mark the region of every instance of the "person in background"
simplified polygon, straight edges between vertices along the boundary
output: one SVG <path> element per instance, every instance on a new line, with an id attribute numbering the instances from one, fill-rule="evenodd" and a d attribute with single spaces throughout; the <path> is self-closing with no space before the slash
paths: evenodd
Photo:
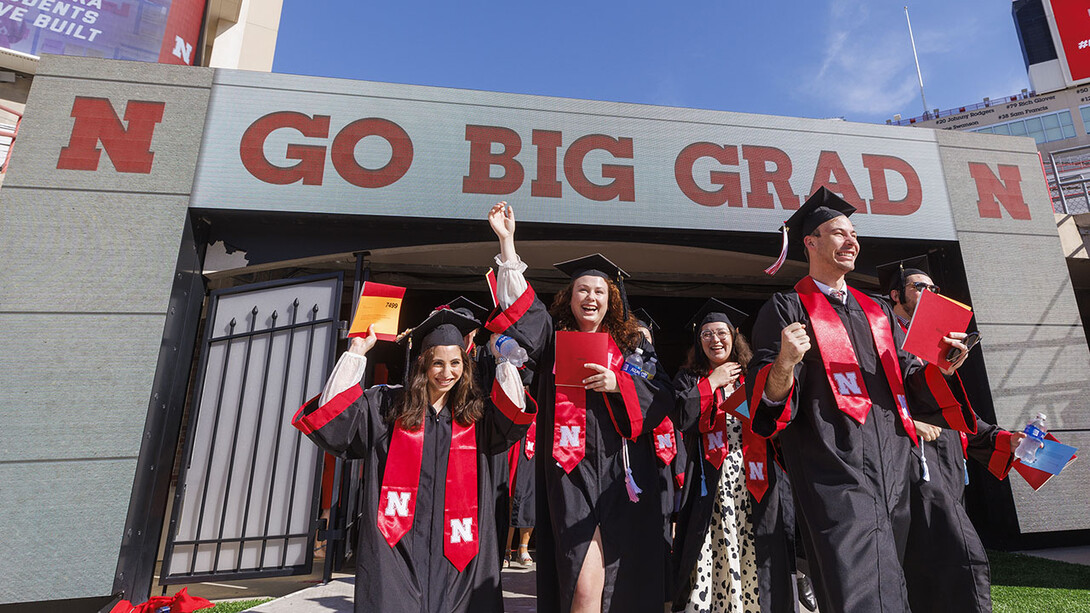
<path id="1" fill-rule="evenodd" d="M 964 493 L 969 477 L 966 461 L 970 456 L 980 462 L 998 479 L 1005 478 L 1012 466 L 1014 450 L 1025 434 L 1008 432 L 977 417 L 977 433 L 969 434 L 915 421 L 920 441 L 910 481 L 911 519 L 904 562 L 904 570 L 910 605 L 913 611 L 986 613 L 992 611 L 989 561 L 985 549 L 964 508 Z M 878 266 L 880 283 L 892 305 L 898 323 L 906 333 L 924 291 L 940 292 L 931 277 L 926 255 Z M 971 408 L 958 375 L 958 385 L 950 386 L 951 401 Z M 929 364 L 924 367 L 938 372 L 937 366 Z"/>

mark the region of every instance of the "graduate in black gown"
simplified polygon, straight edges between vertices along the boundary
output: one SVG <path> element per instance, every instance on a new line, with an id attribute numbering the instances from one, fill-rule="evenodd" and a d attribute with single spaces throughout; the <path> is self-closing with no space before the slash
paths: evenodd
<path id="1" fill-rule="evenodd" d="M 912 610 L 939 613 L 986 613 L 992 611 L 989 561 L 984 547 L 964 508 L 964 492 L 968 481 L 967 458 L 971 457 L 982 463 L 997 479 L 1005 478 L 1013 463 L 1013 451 L 1025 433 L 1012 433 L 978 419 L 977 433 L 968 434 L 915 421 L 920 443 L 915 452 L 916 464 L 911 471 L 910 489 L 911 503 L 911 520 L 904 563 L 905 576 Z M 930 276 L 926 255 L 878 266 L 880 283 L 892 304 L 899 325 L 907 331 L 922 291 L 940 292 Z M 957 402 L 970 406 L 960 383 L 949 390 Z M 937 371 L 937 366 L 929 364 L 925 368 Z"/>
<path id="2" fill-rule="evenodd" d="M 648 439 L 659 468 L 658 485 L 662 498 L 661 503 L 663 519 L 664 564 L 665 588 L 668 601 L 675 590 L 674 583 L 676 575 L 672 559 L 676 507 L 685 475 L 686 457 L 680 430 L 674 424 L 669 416 L 665 416 L 662 420 L 652 431 Z M 632 311 L 639 331 L 649 343 L 654 344 L 654 332 L 660 327 L 645 309 L 639 308 Z M 645 365 L 644 371 L 653 378 L 663 366 L 655 361 Z"/>
<path id="3" fill-rule="evenodd" d="M 617 283 L 622 272 L 600 255 L 559 265 L 573 282 L 559 294 L 548 311 L 521 274 L 526 269 L 514 249 L 514 210 L 499 202 L 489 213 L 489 222 L 500 241 L 498 284 L 499 312 L 486 323 L 487 329 L 511 336 L 528 351 L 535 378 L 532 392 L 541 405 L 537 420 L 537 595 L 539 612 L 598 611 L 620 612 L 661 611 L 665 598 L 663 567 L 662 519 L 656 467 L 651 445 L 643 438 L 671 407 L 673 394 L 670 379 L 661 374 L 650 380 L 621 371 L 625 358 L 639 348 L 645 360 L 655 355 L 653 347 L 641 337 L 625 308 Z M 585 367 L 594 372 L 583 380 L 583 387 L 565 387 L 554 384 L 555 331 L 608 333 L 607 364 L 588 363 Z"/>
<path id="4" fill-rule="evenodd" d="M 910 608 L 901 564 L 909 527 L 909 458 L 917 437 L 907 405 L 912 404 L 918 420 L 975 432 L 975 418 L 959 405 L 944 405 L 932 395 L 917 358 L 899 349 L 904 337 L 889 306 L 846 285 L 844 276 L 854 269 L 860 245 L 848 216 L 855 209 L 823 186 L 785 223 L 784 258 L 789 247 L 806 248 L 810 274 L 797 283 L 793 291 L 777 293 L 762 307 L 753 329 L 754 358 L 749 365 L 746 382 L 753 418 L 753 430 L 764 437 L 777 434 L 795 497 L 797 520 L 803 524 L 804 543 L 821 611 L 903 612 Z M 964 349 L 964 334 L 952 332 L 945 338 L 948 345 Z M 964 360 L 964 355 L 943 375 L 950 375 Z"/>
<path id="5" fill-rule="evenodd" d="M 366 338 L 354 338 L 348 351 L 341 356 L 321 396 L 306 403 L 291 422 L 319 446 L 346 459 L 364 459 L 364 498 L 356 565 L 355 610 L 359 613 L 503 612 L 491 486 L 490 455 L 502 453 L 523 435 L 533 416 L 516 373 L 497 372 L 490 398 L 475 383 L 473 367 L 465 351 L 464 337 L 477 323 L 450 310 L 440 310 L 411 332 L 411 349 L 417 352 L 406 387 L 380 385 L 364 390 L 361 385 L 366 353 L 378 341 L 372 329 Z"/>
<path id="6" fill-rule="evenodd" d="M 687 325 L 694 341 L 675 380 L 676 398 L 674 418 L 685 435 L 688 461 L 674 549 L 677 577 L 673 611 L 718 611 L 736 613 L 759 613 L 757 559 L 755 548 L 752 488 L 760 496 L 767 490 L 765 440 L 753 434 L 743 416 L 727 412 L 728 398 L 744 398 L 744 369 L 753 355 L 749 345 L 736 326 L 746 317 L 743 313 L 713 298 L 708 301 Z M 753 473 L 759 480 L 748 479 L 744 451 L 761 456 L 755 460 L 763 464 Z M 793 599 L 788 576 L 788 597 Z"/>

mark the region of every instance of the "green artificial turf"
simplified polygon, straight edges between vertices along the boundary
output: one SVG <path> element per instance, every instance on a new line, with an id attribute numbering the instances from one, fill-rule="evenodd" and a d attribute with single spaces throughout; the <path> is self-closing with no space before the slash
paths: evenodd
<path id="1" fill-rule="evenodd" d="M 217 603 L 212 609 L 203 609 L 198 613 L 238 613 L 265 603 L 271 601 L 271 598 L 232 601 Z"/>
<path id="2" fill-rule="evenodd" d="M 1054 561 L 1032 556 L 994 551 L 989 551 L 991 570 L 993 609 L 995 613 L 1055 613 L 1090 612 L 1090 566 Z"/>

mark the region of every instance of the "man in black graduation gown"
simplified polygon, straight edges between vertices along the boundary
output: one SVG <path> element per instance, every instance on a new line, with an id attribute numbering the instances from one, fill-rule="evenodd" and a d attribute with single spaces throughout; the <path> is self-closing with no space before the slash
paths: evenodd
<path id="1" fill-rule="evenodd" d="M 967 457 L 972 457 L 983 464 L 996 478 L 1004 479 L 1012 466 L 1014 449 L 1025 433 L 1012 433 L 977 418 L 977 434 L 969 434 L 916 422 L 920 442 L 910 474 L 911 521 L 904 563 L 904 571 L 912 610 L 936 613 L 986 613 L 992 611 L 989 561 L 985 549 L 964 508 L 964 491 L 968 482 Z M 907 331 L 922 291 L 940 292 L 930 275 L 926 255 L 878 266 L 880 284 L 893 304 L 893 311 L 901 328 Z M 970 406 L 963 390 L 958 384 L 937 393 L 951 393 L 958 402 Z"/>
<path id="2" fill-rule="evenodd" d="M 805 247 L 811 273 L 796 284 L 794 291 L 777 293 L 762 307 L 753 329 L 754 354 L 746 381 L 753 414 L 753 431 L 765 437 L 777 434 L 795 496 L 797 520 L 803 524 L 807 554 L 821 611 L 904 612 L 909 608 L 901 562 L 908 530 L 908 496 L 910 453 L 916 435 L 908 409 L 909 398 L 918 409 L 920 419 L 972 431 L 976 423 L 958 407 L 940 405 L 928 390 L 919 361 L 899 348 L 904 336 L 889 307 L 845 285 L 845 275 L 854 269 L 860 246 L 848 216 L 856 210 L 823 186 L 785 223 L 786 246 Z M 961 349 L 963 334 L 951 333 L 946 342 Z"/>

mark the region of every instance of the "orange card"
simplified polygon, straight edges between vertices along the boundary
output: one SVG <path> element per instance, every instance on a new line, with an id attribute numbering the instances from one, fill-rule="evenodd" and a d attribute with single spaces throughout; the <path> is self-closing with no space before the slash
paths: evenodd
<path id="1" fill-rule="evenodd" d="M 369 325 L 374 324 L 377 338 L 381 340 L 393 341 L 398 333 L 399 313 L 406 288 L 365 281 L 349 333 L 348 337 L 367 336 Z"/>
<path id="2" fill-rule="evenodd" d="M 584 387 L 583 379 L 597 372 L 583 366 L 588 362 L 609 367 L 608 333 L 592 333 L 569 331 L 557 331 L 556 335 L 554 372 L 556 385 L 576 387 Z"/>
<path id="3" fill-rule="evenodd" d="M 951 347 L 942 340 L 951 332 L 964 332 L 972 317 L 972 311 L 969 306 L 930 291 L 925 291 L 921 294 L 904 342 L 902 348 L 924 360 L 941 368 L 948 368 L 950 364 L 945 357 Z"/>

